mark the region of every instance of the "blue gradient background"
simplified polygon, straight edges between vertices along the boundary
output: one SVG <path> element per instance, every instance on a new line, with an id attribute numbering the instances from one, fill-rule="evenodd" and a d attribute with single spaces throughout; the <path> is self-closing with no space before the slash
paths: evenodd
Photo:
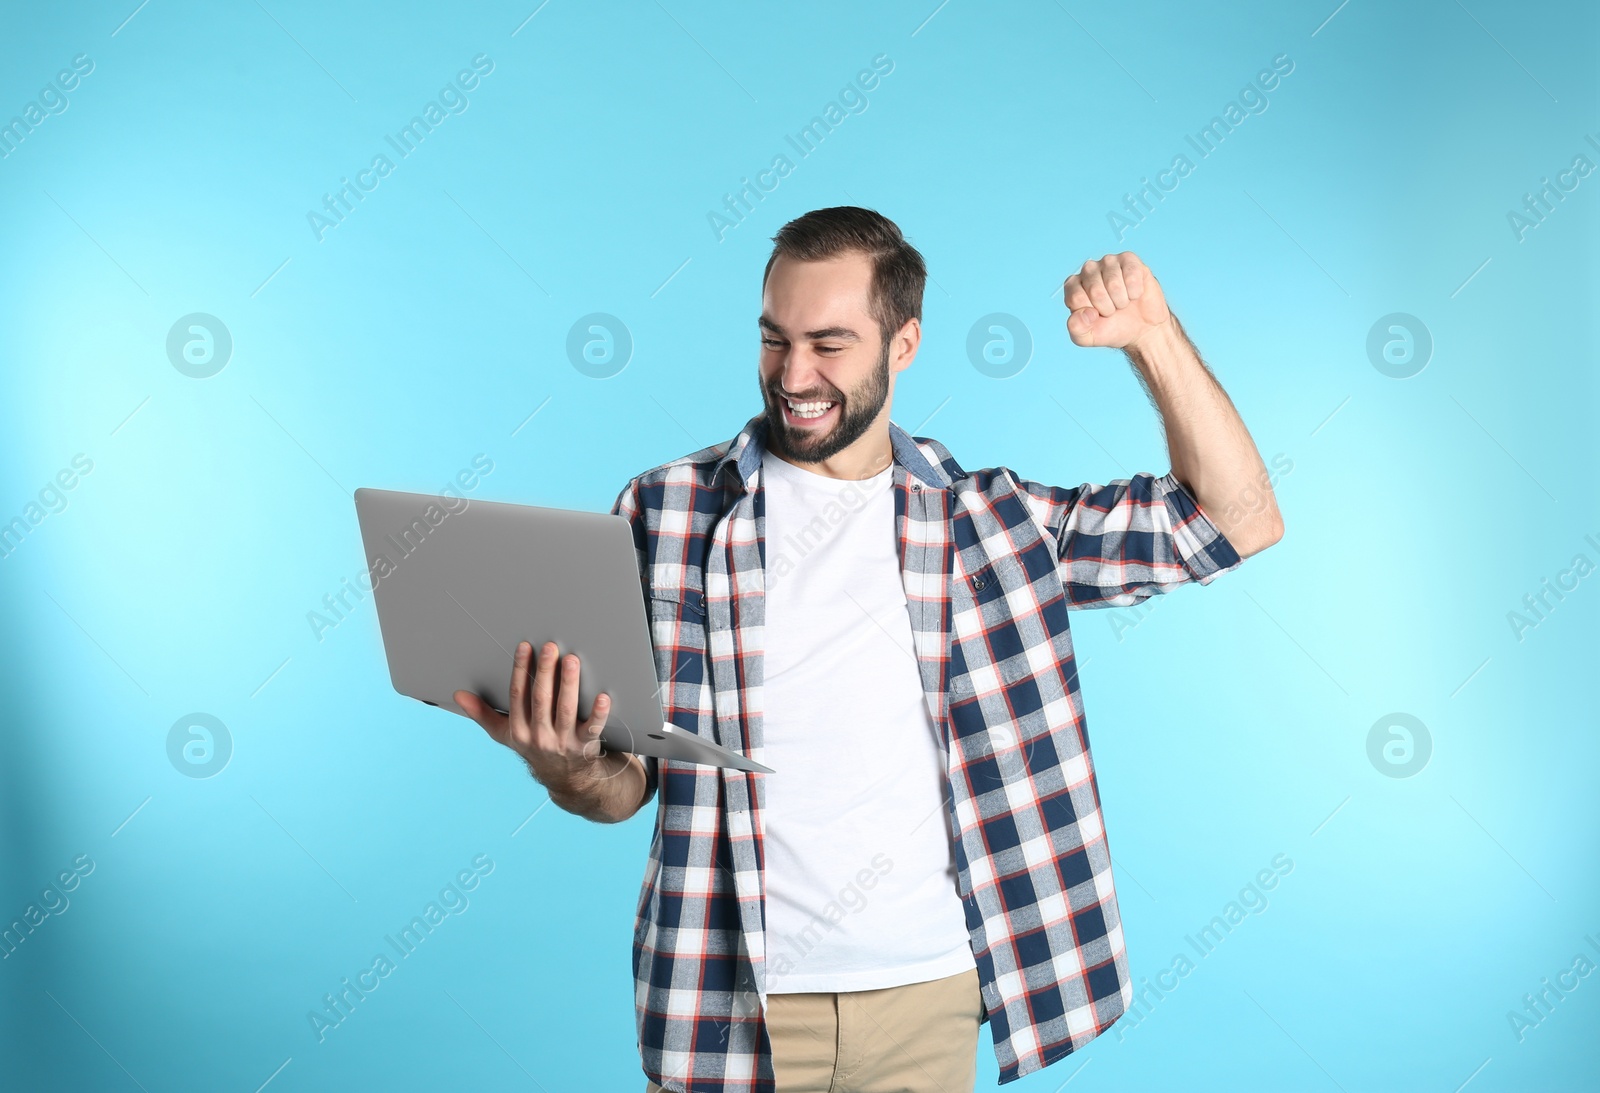
<path id="1" fill-rule="evenodd" d="M 433 5 L 189 4 L 128 1 L 12 10 L 0 49 L 0 121 L 82 51 L 96 64 L 69 101 L 1 162 L 0 520 L 10 520 L 79 452 L 95 467 L 0 566 L 4 747 L 0 773 L 0 916 L 11 921 L 80 853 L 97 868 L 0 967 L 0 1056 L 14 1089 L 643 1089 L 634 1040 L 628 937 L 656 806 L 621 826 L 593 826 L 550 806 L 515 758 L 471 725 L 392 693 L 370 600 L 318 640 L 305 616 L 363 564 L 349 490 L 362 486 L 436 490 L 481 452 L 496 465 L 473 496 L 604 510 L 631 474 L 732 434 L 758 406 L 754 378 L 760 272 L 776 228 L 814 206 L 864 203 L 896 219 L 929 260 L 924 345 L 893 412 L 974 467 L 1002 463 L 1057 485 L 1167 469 L 1155 417 L 1120 354 L 1071 346 L 1058 286 L 1084 259 L 1130 248 L 1147 261 L 1268 456 L 1293 461 L 1277 485 L 1287 538 L 1207 589 L 1184 589 L 1140 614 L 1077 616 L 1087 708 L 1135 976 L 1152 977 L 1277 853 L 1295 863 L 1270 900 L 1151 1009 L 1015 1088 L 1514 1091 L 1591 1089 L 1600 1065 L 1600 975 L 1591 975 L 1520 1041 L 1506 1016 L 1583 952 L 1600 963 L 1600 743 L 1593 697 L 1600 577 L 1591 576 L 1519 641 L 1505 616 L 1581 553 L 1600 563 L 1594 441 L 1600 176 L 1592 175 L 1519 242 L 1506 214 L 1600 136 L 1596 9 L 1579 3 L 1353 3 L 1099 6 L 1070 2 L 762 5 L 657 3 Z M 446 122 L 319 243 L 305 218 L 479 52 L 496 67 Z M 496 866 L 454 915 L 320 1043 L 306 1018 L 478 854 Z M 1296 64 L 1270 100 L 1120 241 L 1106 217 L 1281 52 Z M 706 217 L 880 52 L 895 66 L 854 114 L 719 243 Z M 205 381 L 179 374 L 165 355 L 168 329 L 191 311 L 216 315 L 235 340 L 230 363 Z M 185 778 L 166 757 L 168 728 L 193 710 L 221 718 L 235 750 L 215 778 Z M 1396 381 L 1368 361 L 1367 330 L 1391 311 L 1418 316 L 1435 340 L 1426 370 Z M 593 380 L 567 359 L 568 327 L 591 311 L 617 315 L 635 342 L 621 374 Z M 967 359 L 968 328 L 992 311 L 1018 316 L 1035 341 L 1026 369 L 994 380 Z M 1367 758 L 1368 729 L 1393 710 L 1422 719 L 1434 754 L 1415 777 L 1387 778 Z M 996 1083 L 984 1029 L 978 1087 Z"/>

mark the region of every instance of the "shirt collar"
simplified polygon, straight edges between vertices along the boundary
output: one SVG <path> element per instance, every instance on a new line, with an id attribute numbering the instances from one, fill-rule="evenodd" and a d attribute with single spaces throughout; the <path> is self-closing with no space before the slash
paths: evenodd
<path id="1" fill-rule="evenodd" d="M 742 489 L 749 489 L 765 453 L 768 424 L 764 411 L 748 421 L 713 468 L 712 481 L 716 481 L 726 468 L 731 468 Z M 889 429 L 894 463 L 904 468 L 914 480 L 931 489 L 942 490 L 950 487 L 951 479 L 939 464 L 928 459 L 911 436 L 891 420 Z"/>

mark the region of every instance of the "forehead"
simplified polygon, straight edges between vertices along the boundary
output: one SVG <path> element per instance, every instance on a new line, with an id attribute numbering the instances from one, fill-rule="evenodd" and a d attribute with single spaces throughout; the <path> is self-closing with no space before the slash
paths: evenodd
<path id="1" fill-rule="evenodd" d="M 763 291 L 762 314 L 788 331 L 843 325 L 864 332 L 871 321 L 869 309 L 872 268 L 871 259 L 862 253 L 848 253 L 818 261 L 802 261 L 781 255 L 773 264 Z"/>

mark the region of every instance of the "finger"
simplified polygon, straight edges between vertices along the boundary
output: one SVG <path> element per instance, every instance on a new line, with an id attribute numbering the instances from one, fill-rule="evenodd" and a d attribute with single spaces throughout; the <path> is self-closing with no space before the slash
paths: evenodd
<path id="1" fill-rule="evenodd" d="M 1123 252 L 1118 256 L 1122 261 L 1123 280 L 1130 300 L 1135 301 L 1141 298 L 1145 291 L 1147 283 L 1147 269 L 1142 261 L 1132 252 Z"/>
<path id="2" fill-rule="evenodd" d="M 609 696 L 602 693 L 596 696 L 590 717 L 579 730 L 579 741 L 582 755 L 586 758 L 591 759 L 599 757 L 601 750 L 600 735 L 605 725 L 610 706 Z"/>
<path id="3" fill-rule="evenodd" d="M 530 682 L 528 671 L 532 655 L 531 643 L 521 641 L 515 651 L 508 699 L 509 733 L 514 746 L 522 750 L 532 744 L 531 713 L 529 699 Z"/>
<path id="4" fill-rule="evenodd" d="M 1129 299 L 1124 280 L 1124 273 L 1118 256 L 1108 254 L 1102 261 L 1101 266 L 1105 287 L 1114 304 L 1118 308 L 1127 307 Z"/>
<path id="5" fill-rule="evenodd" d="M 559 686 L 556 698 L 554 724 L 557 735 L 564 741 L 572 737 L 576 730 L 579 683 L 579 661 L 576 655 L 569 654 L 562 659 Z"/>
<path id="6" fill-rule="evenodd" d="M 554 685 L 554 669 L 558 650 L 554 642 L 546 642 L 539 651 L 538 661 L 533 680 L 530 719 L 531 726 L 535 729 L 550 726 Z"/>
<path id="7" fill-rule="evenodd" d="M 1105 287 L 1101 270 L 1097 262 L 1090 260 L 1083 265 L 1082 278 L 1091 304 L 1104 316 L 1110 317 L 1115 311 L 1116 307 Z"/>
<path id="8" fill-rule="evenodd" d="M 1064 287 L 1064 303 L 1069 311 L 1075 311 L 1091 305 L 1087 294 L 1083 287 L 1081 277 L 1075 273 L 1068 278 Z"/>

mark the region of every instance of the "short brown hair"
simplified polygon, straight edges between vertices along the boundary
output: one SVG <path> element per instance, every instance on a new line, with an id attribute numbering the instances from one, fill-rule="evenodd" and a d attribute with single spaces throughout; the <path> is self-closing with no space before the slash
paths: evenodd
<path id="1" fill-rule="evenodd" d="M 785 224 L 773 238 L 774 248 L 763 276 L 763 290 L 774 262 L 782 255 L 799 261 L 818 261 L 853 252 L 863 253 L 873 261 L 868 310 L 879 324 L 884 343 L 913 317 L 920 321 L 926 274 L 923 256 L 906 241 L 897 224 L 875 211 L 850 205 L 813 210 Z"/>

